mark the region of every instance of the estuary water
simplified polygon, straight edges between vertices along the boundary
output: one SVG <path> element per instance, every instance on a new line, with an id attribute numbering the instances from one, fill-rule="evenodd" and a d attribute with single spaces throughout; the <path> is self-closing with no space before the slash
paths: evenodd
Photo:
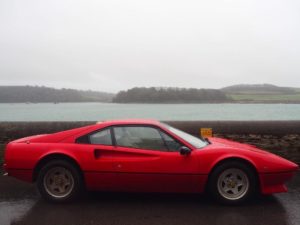
<path id="1" fill-rule="evenodd" d="M 57 104 L 51 103 L 40 103 L 36 104 L 16 103 L 6 104 L 0 104 L 0 121 L 97 121 L 113 119 L 140 118 L 163 120 L 251 120 L 300 120 L 300 104 L 125 104 L 103 103 L 61 103 Z"/>

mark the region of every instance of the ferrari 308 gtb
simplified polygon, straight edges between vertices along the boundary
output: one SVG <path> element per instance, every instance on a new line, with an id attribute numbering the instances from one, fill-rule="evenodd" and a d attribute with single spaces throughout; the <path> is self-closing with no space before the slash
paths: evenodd
<path id="1" fill-rule="evenodd" d="M 200 137 L 196 137 L 163 123 L 150 120 L 122 120 L 102 122 L 92 125 L 51 134 L 45 134 L 28 137 L 12 141 L 6 146 L 4 168 L 7 174 L 22 180 L 30 182 L 36 182 L 40 194 L 49 201 L 62 202 L 71 200 L 78 196 L 82 190 L 116 191 L 129 192 L 170 192 L 193 193 L 209 192 L 213 197 L 222 202 L 232 204 L 240 203 L 248 199 L 256 193 L 268 194 L 287 191 L 285 184 L 298 170 L 298 165 L 280 157 L 259 149 L 254 146 L 235 142 L 219 138 L 204 139 Z"/>

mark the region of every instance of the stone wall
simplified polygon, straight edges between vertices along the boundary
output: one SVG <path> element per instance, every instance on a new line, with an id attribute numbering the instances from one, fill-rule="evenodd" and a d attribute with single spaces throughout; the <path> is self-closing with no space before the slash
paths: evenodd
<path id="1" fill-rule="evenodd" d="M 284 157 L 295 162 L 300 163 L 300 121 L 164 121 L 173 126 L 195 135 L 199 135 L 200 128 L 212 128 L 215 137 L 222 137 L 241 142 L 255 145 L 261 148 Z M 46 133 L 50 133 L 96 123 L 92 121 L 88 121 L 86 122 L 4 122 L 0 123 L 0 163 L 1 163 L 3 151 L 3 146 L 10 141 L 19 138 L 32 135 Z"/>
<path id="2" fill-rule="evenodd" d="M 5 145 L 4 144 L 0 144 L 0 172 L 2 168 L 1 169 L 2 162 L 3 164 L 3 159 L 4 149 Z"/>

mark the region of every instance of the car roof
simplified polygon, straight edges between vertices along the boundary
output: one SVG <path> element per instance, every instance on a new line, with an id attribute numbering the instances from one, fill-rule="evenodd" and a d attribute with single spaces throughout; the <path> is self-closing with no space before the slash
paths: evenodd
<path id="1" fill-rule="evenodd" d="M 151 119 L 123 119 L 119 120 L 114 120 L 100 121 L 96 123 L 102 126 L 113 125 L 117 125 L 134 124 L 139 124 L 156 125 L 160 125 L 161 123 L 159 121 Z"/>

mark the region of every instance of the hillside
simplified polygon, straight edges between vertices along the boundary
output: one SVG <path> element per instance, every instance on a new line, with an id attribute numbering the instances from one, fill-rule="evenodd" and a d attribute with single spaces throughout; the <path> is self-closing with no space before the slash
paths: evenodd
<path id="1" fill-rule="evenodd" d="M 170 88 L 172 87 L 162 88 L 155 87 L 147 88 L 142 87 L 140 88 L 136 87 L 125 91 L 121 91 L 113 98 L 113 102 L 120 103 L 211 103 L 230 102 L 230 98 L 225 95 L 222 91 L 213 89 L 206 89 L 184 88 Z"/>
<path id="2" fill-rule="evenodd" d="M 295 92 L 296 92 L 294 88 L 286 87 L 281 87 L 270 84 L 237 84 L 239 85 L 234 85 L 222 88 L 221 90 L 227 93 L 236 94 L 295 94 Z"/>
<path id="3" fill-rule="evenodd" d="M 30 102 L 34 103 L 47 102 L 111 102 L 114 95 L 109 93 L 92 91 L 83 91 L 71 89 L 58 89 L 46 87 L 36 86 L 0 86 L 0 103 L 15 103 Z"/>
<path id="4" fill-rule="evenodd" d="M 300 103 L 300 89 L 298 88 L 286 87 L 282 87 L 269 84 L 252 84 L 254 85 L 246 84 L 240 84 L 238 85 L 229 86 L 221 89 L 227 96 L 233 100 L 238 103 Z"/>

